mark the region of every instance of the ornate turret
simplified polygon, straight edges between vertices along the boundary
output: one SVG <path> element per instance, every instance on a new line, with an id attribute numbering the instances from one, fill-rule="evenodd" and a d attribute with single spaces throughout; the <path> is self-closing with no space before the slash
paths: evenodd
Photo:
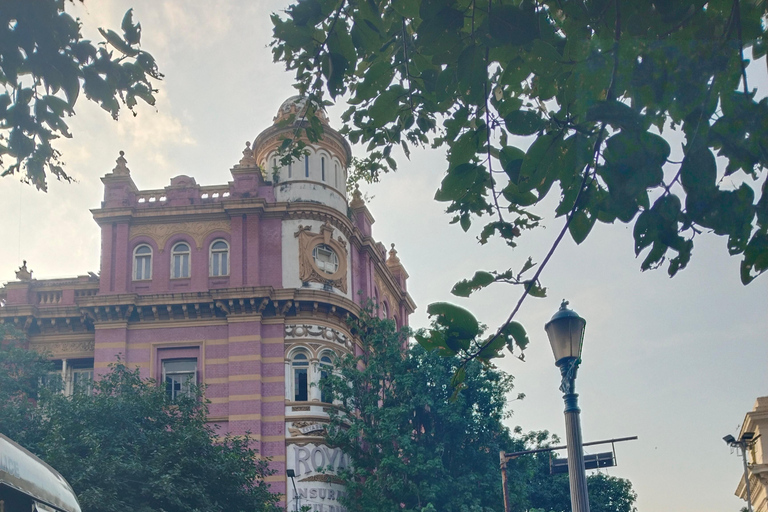
<path id="1" fill-rule="evenodd" d="M 285 100 L 278 110 L 272 126 L 268 128 L 258 135 L 253 144 L 253 156 L 260 167 L 266 171 L 266 178 L 273 181 L 275 188 L 275 196 L 278 201 L 293 202 L 303 201 L 324 204 L 346 214 L 347 209 L 346 188 L 347 168 L 351 158 L 351 148 L 345 139 L 328 124 L 328 119 L 322 107 L 316 107 L 315 114 L 319 120 L 323 129 L 321 141 L 309 142 L 305 137 L 304 128 L 310 126 L 305 117 L 309 104 L 305 97 L 294 96 Z M 307 145 L 303 156 L 285 165 L 281 163 L 282 156 L 280 149 L 285 139 L 295 139 L 303 141 Z"/>

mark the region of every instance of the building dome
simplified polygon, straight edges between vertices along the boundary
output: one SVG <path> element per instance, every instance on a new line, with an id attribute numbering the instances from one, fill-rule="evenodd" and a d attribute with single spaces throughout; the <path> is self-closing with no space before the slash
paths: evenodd
<path id="1" fill-rule="evenodd" d="M 280 106 L 274 119 L 274 123 L 286 122 L 291 123 L 300 122 L 307 112 L 308 100 L 307 96 L 295 95 L 285 100 Z M 328 119 L 324 107 L 315 103 L 316 111 L 316 115 L 322 124 L 328 126 Z"/>
<path id="2" fill-rule="evenodd" d="M 351 160 L 351 149 L 349 144 L 341 134 L 330 126 L 327 115 L 321 105 L 314 104 L 316 115 L 324 129 L 320 140 L 309 140 L 306 136 L 304 128 L 308 124 L 304 118 L 308 108 L 313 106 L 305 96 L 294 95 L 288 98 L 280 105 L 272 125 L 258 135 L 253 144 L 253 156 L 260 167 L 265 170 L 267 180 L 275 185 L 275 197 L 282 202 L 310 202 L 324 204 L 346 214 L 347 208 L 346 182 L 348 166 Z M 303 143 L 302 155 L 288 163 L 283 162 L 283 144 L 286 138 Z"/>

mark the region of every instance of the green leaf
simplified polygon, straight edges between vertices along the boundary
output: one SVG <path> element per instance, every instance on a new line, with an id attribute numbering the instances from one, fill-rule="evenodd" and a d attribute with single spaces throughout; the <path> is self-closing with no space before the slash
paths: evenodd
<path id="1" fill-rule="evenodd" d="M 349 65 L 349 61 L 340 53 L 329 53 L 323 61 L 327 64 L 323 70 L 327 80 L 327 87 L 332 99 L 344 92 L 344 80 L 345 74 Z"/>
<path id="2" fill-rule="evenodd" d="M 492 341 L 486 341 L 483 347 L 480 351 L 478 357 L 480 360 L 487 361 L 500 356 L 499 351 L 505 347 L 507 343 L 507 338 L 502 335 L 489 338 Z"/>
<path id="3" fill-rule="evenodd" d="M 294 4 L 289 7 L 288 12 L 295 24 L 300 27 L 312 26 L 319 22 L 323 16 L 321 5 L 318 0 L 302 0 Z"/>
<path id="4" fill-rule="evenodd" d="M 481 271 L 477 271 L 471 280 L 463 280 L 454 285 L 451 293 L 457 296 L 468 297 L 474 292 L 488 286 L 495 281 L 494 275 L 488 272 Z"/>
<path id="5" fill-rule="evenodd" d="M 130 45 L 137 45 L 140 43 L 141 33 L 141 24 L 135 24 L 134 26 L 132 17 L 133 9 L 129 9 L 124 16 L 121 25 L 124 35 L 125 41 Z"/>
<path id="6" fill-rule="evenodd" d="M 525 110 L 518 110 L 510 113 L 504 118 L 505 126 L 510 133 L 517 135 L 531 135 L 541 130 L 546 126 L 546 122 L 542 119 L 537 111 Z"/>
<path id="7" fill-rule="evenodd" d="M 392 8 L 401 16 L 409 19 L 413 19 L 419 17 L 419 2 L 415 2 L 412 0 L 393 0 L 392 4 Z"/>
<path id="8" fill-rule="evenodd" d="M 523 9 L 510 5 L 505 5 L 502 4 L 493 6 L 491 14 L 488 19 L 489 35 L 489 45 L 496 46 L 512 45 L 519 46 L 526 45 L 534 40 L 539 34 L 537 21 L 535 12 L 531 9 Z"/>
<path id="9" fill-rule="evenodd" d="M 534 297 L 541 298 L 546 298 L 546 288 L 541 286 L 534 280 L 527 280 L 523 282 L 523 283 L 528 291 L 528 294 Z"/>
<path id="10" fill-rule="evenodd" d="M 99 27 L 99 31 L 106 40 L 110 44 L 121 53 L 127 56 L 134 57 L 138 54 L 138 50 L 134 49 L 127 43 L 115 32 L 109 29 L 105 30 Z"/>
<path id="11" fill-rule="evenodd" d="M 555 47 L 542 39 L 535 39 L 532 44 L 529 54 L 529 64 L 533 72 L 540 77 L 549 78 L 555 74 L 562 57 Z"/>
<path id="12" fill-rule="evenodd" d="M 399 103 L 400 90 L 394 87 L 390 87 L 378 96 L 367 113 L 371 120 L 372 127 L 381 127 L 397 118 L 398 107 Z"/>
<path id="13" fill-rule="evenodd" d="M 446 7 L 430 17 L 426 17 L 422 14 L 423 21 L 418 27 L 418 35 L 416 39 L 418 47 L 423 54 L 428 55 L 433 55 L 441 53 L 450 48 L 455 44 L 460 42 L 459 33 L 464 24 L 464 15 L 462 11 L 450 7 Z"/>
<path id="14" fill-rule="evenodd" d="M 437 324 L 447 329 L 447 336 L 451 336 L 465 340 L 471 340 L 480 333 L 479 323 L 471 313 L 465 309 L 449 303 L 441 302 L 429 304 L 427 312 L 430 317 L 435 317 Z"/>
<path id="15" fill-rule="evenodd" d="M 362 82 L 356 85 L 355 90 L 355 100 L 365 100 L 370 99 L 376 96 L 390 84 L 394 75 L 395 71 L 389 63 L 385 61 L 377 61 L 366 71 L 365 76 Z"/>
<path id="16" fill-rule="evenodd" d="M 518 181 L 521 167 L 526 154 L 521 149 L 511 146 L 504 146 L 501 150 L 499 156 L 500 161 L 505 172 L 509 178 L 511 183 L 516 184 Z"/>
<path id="17" fill-rule="evenodd" d="M 587 112 L 586 119 L 593 122 L 605 122 L 619 129 L 634 131 L 642 130 L 642 120 L 639 114 L 629 106 L 619 101 L 612 100 L 610 101 L 600 101 L 591 106 Z"/>
<path id="18" fill-rule="evenodd" d="M 527 190 L 522 192 L 519 191 L 517 186 L 511 181 L 502 191 L 503 196 L 513 205 L 520 207 L 530 206 L 539 201 L 539 197 L 531 191 Z"/>
<path id="19" fill-rule="evenodd" d="M 511 321 L 502 328 L 501 333 L 506 339 L 506 343 L 508 350 L 513 353 L 515 344 L 520 350 L 524 350 L 530 342 L 525 329 L 523 325 L 515 321 Z"/>
<path id="20" fill-rule="evenodd" d="M 700 144 L 695 150 L 687 152 L 683 160 L 680 170 L 680 176 L 682 185 L 688 193 L 712 190 L 716 189 L 717 167 L 715 158 L 710 149 Z"/>
<path id="21" fill-rule="evenodd" d="M 484 167 L 470 163 L 465 163 L 451 169 L 449 171 L 443 180 L 440 188 L 436 193 L 434 198 L 438 201 L 457 201 L 463 198 L 479 177 L 484 176 Z"/>
<path id="22" fill-rule="evenodd" d="M 597 217 L 587 214 L 585 210 L 580 210 L 575 212 L 569 225 L 569 232 L 576 243 L 581 244 L 587 237 L 595 223 Z"/>

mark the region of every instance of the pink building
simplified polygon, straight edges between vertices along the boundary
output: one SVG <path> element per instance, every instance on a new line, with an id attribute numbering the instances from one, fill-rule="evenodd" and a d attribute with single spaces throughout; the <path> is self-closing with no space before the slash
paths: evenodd
<path id="1" fill-rule="evenodd" d="M 277 152 L 285 136 L 293 136 L 301 123 L 303 101 L 295 96 L 282 104 L 273 123 L 245 148 L 241 161 L 231 169 L 232 181 L 221 186 L 199 186 L 191 176 L 176 176 L 164 190 L 138 190 L 121 151 L 115 169 L 103 177 L 104 199 L 100 208 L 91 211 L 101 231 L 101 273 L 56 280 L 33 280 L 24 266 L 1 291 L 0 321 L 11 323 L 27 331 L 31 348 L 49 351 L 59 363 L 67 391 L 101 373 L 118 357 L 164 385 L 171 396 L 187 392 L 189 383 L 206 384 L 212 422 L 221 426 L 221 433 L 253 433 L 261 455 L 270 457 L 277 473 L 269 478 L 273 491 L 289 494 L 284 503 L 292 511 L 298 502 L 320 512 L 342 512 L 337 500 L 342 489 L 331 476 L 315 472 L 318 467 L 347 465 L 346 455 L 323 444 L 323 430 L 330 404 L 315 385 L 336 354 L 355 351 L 357 344 L 346 328 L 346 317 L 357 314 L 363 301 L 373 298 L 383 314 L 404 326 L 415 307 L 406 290 L 407 275 L 393 248 L 389 252 L 371 237 L 372 217 L 356 191 L 348 203 L 346 189 L 347 167 L 351 158 L 349 144 L 321 117 L 325 132 L 323 140 L 309 145 L 307 155 L 283 167 Z M 294 469 L 298 496 L 286 478 L 286 469 Z"/>

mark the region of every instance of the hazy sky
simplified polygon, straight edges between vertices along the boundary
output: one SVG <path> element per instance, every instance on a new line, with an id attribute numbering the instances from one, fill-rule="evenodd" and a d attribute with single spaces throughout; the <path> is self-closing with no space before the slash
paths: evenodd
<path id="1" fill-rule="evenodd" d="M 638 496 L 639 511 L 737 512 L 745 503 L 732 496 L 741 474 L 741 461 L 721 440 L 726 433 L 735 434 L 757 396 L 768 395 L 768 289 L 765 275 L 746 288 L 738 280 L 738 260 L 727 256 L 725 242 L 707 234 L 697 237 L 690 267 L 671 280 L 663 270 L 641 273 L 634 255 L 631 227 L 597 225 L 587 241 L 579 247 L 566 238 L 542 277 L 550 293 L 547 299 L 528 299 L 519 315 L 532 341 L 524 362 L 508 356 L 499 366 L 515 375 L 516 391 L 527 395 L 524 400 L 512 402 L 511 426 L 519 425 L 525 430 L 546 429 L 565 437 L 559 379 L 543 327 L 565 297 L 587 321 L 582 368 L 578 380 L 584 441 L 639 435 L 639 440 L 616 445 L 618 465 L 608 473 L 631 479 Z M 164 75 L 156 108 L 143 107 L 134 119 L 127 110 L 118 122 L 82 98 L 70 123 L 74 138 L 58 144 L 76 184 L 51 183 L 46 195 L 11 178 L 0 179 L 0 213 L 4 218 L 0 251 L 0 280 L 9 280 L 24 258 L 38 279 L 79 275 L 99 270 L 99 233 L 88 209 L 98 207 L 103 195 L 99 178 L 112 169 L 119 150 L 124 150 L 133 179 L 140 189 L 163 188 L 174 175 L 188 174 L 204 185 L 225 184 L 245 144 L 270 125 L 280 103 L 293 93 L 291 74 L 271 62 L 269 14 L 288 5 L 282 1 L 87 0 L 84 7 L 66 5 L 82 18 L 86 35 L 98 41 L 98 25 L 118 29 L 123 13 L 132 6 L 143 28 L 143 47 L 156 57 Z M 505 319 L 518 298 L 519 289 L 497 285 L 468 300 L 450 297 L 451 285 L 479 270 L 517 268 L 530 255 L 540 262 L 564 221 L 547 216 L 546 228 L 525 236 L 514 253 L 499 242 L 480 247 L 472 234 L 464 234 L 432 199 L 445 169 L 443 153 L 419 149 L 408 161 L 401 157 L 399 171 L 365 190 L 372 199 L 368 206 L 376 219 L 373 236 L 387 245 L 394 242 L 410 277 L 408 289 L 419 307 L 411 322 L 414 327 L 426 326 L 426 305 L 447 299 L 473 310 L 481 320 L 493 328 Z M 763 96 L 768 88 L 764 64 L 749 85 L 759 83 Z M 329 112 L 336 120 L 341 108 Z"/>

